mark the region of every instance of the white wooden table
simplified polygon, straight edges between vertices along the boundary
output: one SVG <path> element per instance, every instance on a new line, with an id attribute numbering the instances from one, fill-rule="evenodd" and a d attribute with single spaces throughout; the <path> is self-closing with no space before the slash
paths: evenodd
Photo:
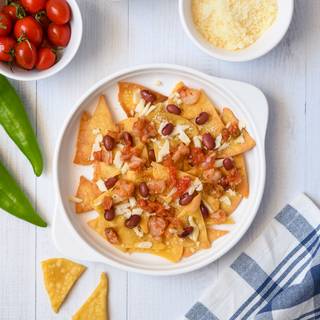
<path id="1" fill-rule="evenodd" d="M 72 105 L 87 88 L 103 77 L 121 68 L 137 64 L 163 62 L 180 64 L 195 68 L 213 75 L 250 82 L 263 90 L 268 99 L 270 107 L 270 118 L 267 136 L 267 180 L 263 201 L 253 225 L 240 243 L 225 257 L 203 269 L 186 275 L 164 278 L 157 278 L 128 273 L 100 264 L 88 264 L 88 269 L 76 286 L 57 316 L 53 314 L 43 287 L 40 261 L 46 258 L 60 256 L 53 245 L 50 228 L 38 229 L 1 212 L 0 217 L 0 320 L 28 320 L 69 319 L 95 287 L 101 271 L 107 272 L 110 278 L 110 298 L 111 320 L 165 320 L 174 319 L 185 311 L 209 283 L 219 278 L 219 273 L 243 247 L 259 234 L 267 222 L 284 204 L 298 193 L 304 191 L 320 204 L 320 172 L 319 168 L 320 146 L 320 60 L 319 56 L 320 46 L 320 0 L 297 0 L 293 22 L 287 35 L 278 47 L 264 57 L 252 62 L 235 64 L 218 61 L 200 52 L 185 35 L 180 24 L 176 0 L 121 0 L 114 2 L 107 0 L 78 0 L 84 19 L 84 37 L 78 54 L 69 67 L 59 74 L 47 80 L 29 83 L 14 82 L 27 106 L 37 132 L 45 157 L 46 168 L 42 178 L 35 178 L 29 164 L 1 129 L 0 157 L 23 186 L 42 215 L 51 223 L 55 199 L 52 180 L 52 159 L 57 136 Z"/>

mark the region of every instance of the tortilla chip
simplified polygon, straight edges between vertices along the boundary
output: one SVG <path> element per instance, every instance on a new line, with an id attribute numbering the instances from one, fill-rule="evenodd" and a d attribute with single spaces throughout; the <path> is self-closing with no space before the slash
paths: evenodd
<path id="1" fill-rule="evenodd" d="M 92 163 L 90 159 L 90 157 L 92 149 L 93 140 L 92 133 L 90 127 L 90 115 L 86 112 L 84 112 L 81 117 L 80 121 L 80 125 L 78 135 L 76 149 L 76 153 L 74 158 L 74 162 L 75 164 L 84 165 L 88 165 Z"/>
<path id="2" fill-rule="evenodd" d="M 103 135 L 104 135 L 108 133 L 108 131 L 118 131 L 117 126 L 113 119 L 110 109 L 107 104 L 105 96 L 101 95 L 99 98 L 98 104 L 90 122 L 91 129 L 99 129 L 102 134 Z"/>
<path id="3" fill-rule="evenodd" d="M 101 193 L 96 184 L 85 177 L 81 175 L 78 189 L 76 195 L 76 197 L 82 200 L 82 202 L 78 203 L 75 204 L 75 207 L 76 213 L 82 213 L 90 211 L 93 209 L 92 203 Z"/>
<path id="4" fill-rule="evenodd" d="M 117 131 L 117 127 L 114 121 L 113 121 L 111 113 L 106 101 L 105 97 L 101 95 L 98 102 L 96 109 L 91 118 L 88 113 L 84 112 L 81 118 L 80 122 L 80 126 L 77 140 L 76 153 L 74 160 L 74 164 L 86 165 L 90 165 L 93 161 L 89 158 L 91 157 L 92 147 L 95 141 L 95 137 L 94 130 L 97 130 L 103 135 L 107 134 L 108 131 Z"/>
<path id="5" fill-rule="evenodd" d="M 235 167 L 239 169 L 242 177 L 242 182 L 236 187 L 236 191 L 240 193 L 243 197 L 248 198 L 249 194 L 249 186 L 247 173 L 245 159 L 244 155 L 238 155 L 233 157 L 234 163 L 235 163 Z"/>
<path id="6" fill-rule="evenodd" d="M 226 192 L 225 196 L 227 196 L 231 202 L 231 204 L 230 206 L 223 202 L 220 203 L 222 209 L 229 215 L 230 215 L 236 210 L 240 203 L 242 199 L 242 195 L 238 193 L 234 194 L 232 194 L 228 192 Z"/>
<path id="7" fill-rule="evenodd" d="M 104 162 L 97 161 L 93 163 L 94 172 L 93 177 L 93 181 L 96 181 L 100 179 L 105 180 L 118 175 L 121 173 L 120 170 L 113 165 L 108 165 L 108 164 Z"/>
<path id="8" fill-rule="evenodd" d="M 118 97 L 120 103 L 123 109 L 126 113 L 128 117 L 130 117 L 134 116 L 136 107 L 138 102 L 134 100 L 136 99 L 134 97 L 136 93 L 136 92 L 140 92 L 142 90 L 147 90 L 149 91 L 156 96 L 156 100 L 155 100 L 154 104 L 167 100 L 167 97 L 157 92 L 135 83 L 125 82 L 119 82 L 118 85 L 119 90 Z"/>
<path id="9" fill-rule="evenodd" d="M 102 272 L 99 284 L 91 295 L 72 318 L 72 320 L 108 320 L 108 308 L 107 304 L 108 288 L 108 280 L 106 274 Z"/>
<path id="10" fill-rule="evenodd" d="M 230 231 L 224 230 L 220 230 L 209 228 L 207 228 L 207 232 L 209 240 L 211 243 L 221 237 L 227 234 Z"/>
<path id="11" fill-rule="evenodd" d="M 254 140 L 247 131 L 246 129 L 242 129 L 242 134 L 244 141 L 244 143 L 237 143 L 236 140 L 238 139 L 232 139 L 229 143 L 229 147 L 223 150 L 219 151 L 218 150 L 217 157 L 220 158 L 234 156 L 245 152 L 253 148 L 256 144 Z M 222 118 L 223 122 L 227 125 L 229 123 L 235 122 L 239 122 L 232 111 L 228 108 L 224 108 L 222 114 Z"/>
<path id="12" fill-rule="evenodd" d="M 157 241 L 152 238 L 149 234 L 145 234 L 141 237 L 137 236 L 133 229 L 123 228 L 124 222 L 124 216 L 117 216 L 114 220 L 110 221 L 106 221 L 103 217 L 98 217 L 89 221 L 88 224 L 90 228 L 91 228 L 106 240 L 105 231 L 106 228 L 111 227 L 116 231 L 121 242 L 121 244 L 117 245 L 112 245 L 124 252 L 134 253 L 136 252 L 153 254 L 167 259 L 173 262 L 177 262 L 181 259 L 183 248 L 181 242 L 174 237 L 168 240 L 168 243 L 165 244 L 161 241 Z M 140 224 L 142 230 L 147 231 L 148 226 L 147 223 L 148 218 L 142 215 L 142 220 Z M 138 247 L 139 243 L 143 242 L 151 242 L 153 247 L 144 249 Z"/>
<path id="13" fill-rule="evenodd" d="M 151 165 L 152 167 L 152 174 L 154 179 L 159 180 L 165 180 L 169 179 L 170 175 L 168 168 L 158 163 L 154 162 L 153 161 Z"/>
<path id="14" fill-rule="evenodd" d="M 200 98 L 195 104 L 191 105 L 181 104 L 180 107 L 182 111 L 181 116 L 187 119 L 194 121 L 197 116 L 202 112 L 207 112 L 210 116 L 208 121 L 203 125 L 199 126 L 199 130 L 201 131 L 201 134 L 209 132 L 215 136 L 219 135 L 221 131 L 224 127 L 224 123 L 222 121 L 216 108 L 203 90 L 200 90 Z M 173 92 L 178 92 L 181 88 L 185 87 L 185 83 L 181 82 L 176 85 Z"/>
<path id="15" fill-rule="evenodd" d="M 201 248 L 206 248 L 210 247 L 210 242 L 209 244 L 205 223 L 203 217 L 200 210 L 201 196 L 201 194 L 198 194 L 191 202 L 191 203 L 181 208 L 183 209 L 178 213 L 177 217 L 181 219 L 185 218 L 187 224 L 188 222 L 187 218 L 190 216 L 195 220 L 195 222 L 199 229 L 199 235 L 198 240 L 200 245 L 198 246 L 196 242 L 193 241 L 188 239 L 184 239 L 184 246 L 192 247 L 196 250 L 199 250 Z"/>
<path id="16" fill-rule="evenodd" d="M 61 258 L 53 258 L 41 262 L 44 280 L 44 284 L 50 300 L 53 311 L 57 313 L 68 294 L 73 286 L 80 277 L 83 272 L 85 271 L 86 267 L 69 260 Z"/>

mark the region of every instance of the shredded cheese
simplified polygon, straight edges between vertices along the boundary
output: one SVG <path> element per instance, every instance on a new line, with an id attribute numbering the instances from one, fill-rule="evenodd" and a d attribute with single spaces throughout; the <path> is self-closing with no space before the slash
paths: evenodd
<path id="1" fill-rule="evenodd" d="M 196 224 L 192 216 L 189 216 L 188 219 L 189 224 L 193 227 L 193 231 L 189 236 L 190 239 L 195 242 L 198 240 L 200 232 L 199 229 L 198 225 Z"/>
<path id="2" fill-rule="evenodd" d="M 220 148 L 222 140 L 222 135 L 220 134 L 216 137 L 215 142 L 215 147 L 216 149 Z"/>
<path id="3" fill-rule="evenodd" d="M 231 206 L 232 203 L 231 202 L 230 198 L 228 196 L 224 195 L 225 196 L 222 196 L 219 200 L 227 206 Z"/>
<path id="4" fill-rule="evenodd" d="M 168 140 L 165 140 L 164 144 L 161 146 L 157 154 L 157 162 L 161 162 L 165 156 L 169 154 L 170 152 L 170 145 Z"/>
<path id="5" fill-rule="evenodd" d="M 244 136 L 242 134 L 233 141 L 237 144 L 244 144 L 245 142 Z"/>
<path id="6" fill-rule="evenodd" d="M 146 242 L 141 242 L 136 244 L 136 247 L 143 249 L 150 249 L 152 246 L 153 245 L 152 242 L 144 241 Z"/>
<path id="7" fill-rule="evenodd" d="M 277 0 L 192 0 L 192 13 L 194 22 L 196 27 L 202 36 L 210 43 L 216 47 L 223 48 L 229 50 L 237 50 L 246 48 L 258 40 L 267 29 L 272 25 L 276 18 L 278 9 Z"/>
<path id="8" fill-rule="evenodd" d="M 198 148 L 201 148 L 202 144 L 202 140 L 200 136 L 194 136 L 193 139 L 194 146 Z"/>
<path id="9" fill-rule="evenodd" d="M 99 179 L 96 183 L 96 184 L 98 188 L 101 192 L 106 192 L 107 190 L 107 189 L 103 180 L 101 179 Z"/>

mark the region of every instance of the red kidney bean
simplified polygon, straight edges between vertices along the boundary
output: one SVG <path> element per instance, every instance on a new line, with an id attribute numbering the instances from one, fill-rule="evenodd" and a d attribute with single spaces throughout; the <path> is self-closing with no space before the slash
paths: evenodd
<path id="1" fill-rule="evenodd" d="M 105 210 L 104 214 L 104 218 L 108 221 L 112 221 L 115 217 L 115 211 L 113 207 L 112 207 L 109 209 Z"/>
<path id="2" fill-rule="evenodd" d="M 193 200 L 194 196 L 195 195 L 190 195 L 190 194 L 186 192 L 187 193 L 185 193 L 180 197 L 179 204 L 183 206 L 187 205 Z"/>
<path id="3" fill-rule="evenodd" d="M 144 182 L 143 182 L 139 184 L 139 191 L 142 197 L 148 197 L 149 193 L 149 189 L 146 183 Z"/>
<path id="4" fill-rule="evenodd" d="M 225 169 L 229 171 L 230 170 L 234 168 L 234 164 L 232 160 L 233 159 L 227 158 L 226 157 L 223 161 L 223 165 Z"/>
<path id="5" fill-rule="evenodd" d="M 209 118 L 209 114 L 206 112 L 201 112 L 196 118 L 195 120 L 196 124 L 201 125 L 205 124 L 208 120 Z"/>
<path id="6" fill-rule="evenodd" d="M 209 216 L 209 211 L 208 209 L 203 202 L 204 201 L 201 201 L 200 206 L 200 210 L 202 214 L 203 218 L 208 218 Z"/>
<path id="7" fill-rule="evenodd" d="M 188 226 L 184 228 L 182 232 L 178 235 L 181 238 L 185 238 L 191 234 L 193 232 L 194 228 L 192 226 Z"/>
<path id="8" fill-rule="evenodd" d="M 151 161 L 156 161 L 155 153 L 153 149 L 149 150 L 148 154 L 150 162 Z"/>
<path id="9" fill-rule="evenodd" d="M 223 187 L 224 190 L 228 190 L 230 186 L 227 177 L 223 177 L 219 180 L 219 184 Z"/>
<path id="10" fill-rule="evenodd" d="M 114 138 L 108 135 L 106 135 L 105 137 L 104 135 L 103 141 L 104 145 L 106 149 L 106 150 L 110 151 L 114 148 L 115 142 Z"/>
<path id="11" fill-rule="evenodd" d="M 108 178 L 105 182 L 105 185 L 107 189 L 111 189 L 116 183 L 118 181 L 118 177 L 114 176 L 116 177 L 112 177 Z"/>
<path id="12" fill-rule="evenodd" d="M 174 114 L 179 115 L 181 114 L 181 110 L 177 105 L 173 104 L 168 104 L 166 108 L 166 109 L 169 113 L 173 113 Z"/>
<path id="13" fill-rule="evenodd" d="M 155 95 L 151 92 L 148 90 L 141 90 L 141 92 L 140 93 L 142 98 L 148 103 L 153 103 L 156 99 Z"/>
<path id="14" fill-rule="evenodd" d="M 162 132 L 162 135 L 167 136 L 171 134 L 174 129 L 174 125 L 171 123 L 167 123 L 164 127 L 161 132 Z"/>
<path id="15" fill-rule="evenodd" d="M 209 133 L 205 133 L 202 137 L 202 142 L 205 147 L 209 150 L 213 150 L 215 147 L 215 141 L 211 134 Z"/>
<path id="16" fill-rule="evenodd" d="M 141 216 L 139 215 L 132 215 L 130 218 L 125 221 L 125 225 L 126 227 L 131 229 L 135 227 L 139 224 L 141 220 Z"/>
<path id="17" fill-rule="evenodd" d="M 105 235 L 108 241 L 112 244 L 118 244 L 120 243 L 117 232 L 112 228 L 106 228 L 105 231 Z"/>
<path id="18" fill-rule="evenodd" d="M 133 138 L 131 134 L 128 132 L 126 131 L 122 133 L 122 137 L 124 141 L 124 143 L 128 146 L 133 146 Z"/>

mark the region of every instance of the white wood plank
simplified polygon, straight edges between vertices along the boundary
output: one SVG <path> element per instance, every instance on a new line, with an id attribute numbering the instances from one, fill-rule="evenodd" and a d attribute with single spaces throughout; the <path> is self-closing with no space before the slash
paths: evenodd
<path id="1" fill-rule="evenodd" d="M 320 62 L 318 57 L 318 53 L 320 49 L 320 43 L 317 30 L 319 30 L 320 24 L 318 17 L 320 10 L 320 2 L 314 0 L 313 4 L 309 3 L 304 7 L 305 27 L 303 34 L 307 40 L 306 47 L 306 101 L 305 105 L 306 119 L 306 126 L 304 135 L 305 143 L 305 150 L 304 154 L 305 166 L 305 192 L 320 206 L 320 182 L 319 159 L 320 141 L 319 137 L 320 101 L 320 92 L 319 88 L 320 78 Z"/>
<path id="2" fill-rule="evenodd" d="M 20 319 L 33 319 L 35 314 L 34 306 L 35 286 L 35 276 L 34 272 L 35 264 L 35 227 L 8 214 L 0 209 L 0 252 L 1 256 L 0 263 L 0 318 L 9 320 Z M 0 140 L 1 138 L 0 154 L 0 158 L 21 186 L 29 196 L 33 204 L 35 197 L 35 180 L 32 168 L 28 161 L 7 135 L 1 127 Z M 31 120 L 34 124 L 36 117 L 36 91 L 35 84 L 12 82 L 25 104 Z"/>

